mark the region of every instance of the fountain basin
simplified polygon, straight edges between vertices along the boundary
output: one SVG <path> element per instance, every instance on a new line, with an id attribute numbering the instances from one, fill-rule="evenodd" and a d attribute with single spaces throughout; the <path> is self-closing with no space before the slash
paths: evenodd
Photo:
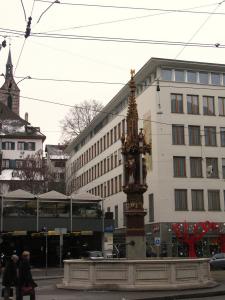
<path id="1" fill-rule="evenodd" d="M 217 284 L 212 280 L 208 263 L 209 259 L 202 258 L 198 259 L 172 259 L 156 259 L 134 260 L 122 259 L 88 260 L 82 259 L 64 260 L 64 277 L 61 284 L 56 285 L 58 288 L 84 290 L 128 290 L 132 291 L 139 290 L 174 290 L 200 288 L 213 287 Z"/>

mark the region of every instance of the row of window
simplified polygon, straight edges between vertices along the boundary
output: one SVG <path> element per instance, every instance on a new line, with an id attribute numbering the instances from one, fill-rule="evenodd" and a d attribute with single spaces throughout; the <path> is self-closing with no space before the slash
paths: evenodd
<path id="1" fill-rule="evenodd" d="M 119 139 L 120 139 L 123 133 L 125 133 L 125 119 L 124 119 L 108 132 L 93 145 L 81 155 L 80 155 L 78 159 L 74 161 L 71 165 L 71 171 L 72 175 L 74 173 L 86 164 L 97 156 L 99 155 L 108 148 Z"/>
<path id="2" fill-rule="evenodd" d="M 2 166 L 1 164 L 2 169 L 14 169 L 29 168 L 41 168 L 42 166 L 42 161 L 28 160 L 17 160 L 3 159 L 2 162 Z"/>
<path id="3" fill-rule="evenodd" d="M 204 84 L 221 85 L 225 85 L 225 74 L 217 72 L 212 72 L 196 71 L 192 70 L 168 69 L 163 69 L 162 68 L 161 73 L 162 80 L 170 81 L 183 82 L 193 83 Z"/>
<path id="4" fill-rule="evenodd" d="M 225 116 L 225 98 L 223 97 L 218 97 L 218 112 L 215 111 L 215 97 L 213 96 L 202 96 L 202 99 L 203 115 L 214 116 L 217 114 L 220 116 Z M 187 109 L 187 113 L 190 114 L 199 115 L 200 113 L 200 105 L 199 96 L 197 95 L 186 95 Z M 173 94 L 175 93 L 171 94 L 171 112 L 174 113 L 184 113 L 184 99 L 183 94 Z"/>
<path id="5" fill-rule="evenodd" d="M 105 198 L 120 192 L 122 191 L 122 176 L 120 173 L 120 175 L 113 178 L 89 190 L 88 192 L 96 196 L 100 196 L 101 198 Z"/>
<path id="6" fill-rule="evenodd" d="M 78 189 L 92 181 L 99 177 L 103 175 L 120 165 L 121 165 L 122 160 L 121 159 L 121 150 L 119 149 L 120 150 L 116 151 L 109 156 L 105 158 L 90 168 L 79 176 L 75 177 L 71 182 L 71 192 Z"/>
<path id="7" fill-rule="evenodd" d="M 175 189 L 174 193 L 175 201 L 175 211 L 186 211 L 190 209 L 193 211 L 206 211 L 204 196 L 204 190 L 200 189 L 194 189 L 190 190 L 191 196 L 191 208 L 188 207 L 188 189 Z M 208 211 L 221 211 L 220 194 L 220 190 L 207 190 L 207 196 L 208 202 L 207 207 Z M 154 195 L 149 193 L 149 205 L 148 209 L 149 213 L 149 222 L 154 222 Z M 118 205 L 114 205 L 114 215 L 115 227 L 118 227 L 118 216 L 119 214 Z M 123 225 L 126 225 L 126 219 L 124 213 L 126 203 L 123 203 Z M 225 202 L 225 190 L 223 192 L 224 204 Z M 107 211 L 110 211 L 110 208 L 107 208 Z"/>
<path id="8" fill-rule="evenodd" d="M 216 126 L 204 126 L 204 128 L 202 131 L 204 131 L 204 134 L 201 133 L 201 128 L 200 126 L 193 125 L 189 125 L 188 127 L 188 131 L 189 145 L 194 146 L 201 146 L 202 144 L 202 136 L 204 136 L 205 140 L 205 146 L 217 146 L 218 142 L 217 139 L 217 135 L 220 135 L 220 145 L 221 147 L 225 147 L 225 127 L 220 127 L 218 132 Z M 185 127 L 186 126 L 182 125 L 173 124 L 172 127 L 172 144 L 175 145 L 185 145 Z"/>
<path id="9" fill-rule="evenodd" d="M 225 180 L 225 158 L 222 158 L 222 176 L 219 176 L 218 162 L 218 158 L 208 158 L 208 156 L 205 160 L 206 164 L 206 177 L 209 178 L 217 178 L 221 177 Z M 186 157 L 179 156 L 175 156 L 174 158 L 173 156 L 173 167 L 174 177 L 187 177 L 186 168 Z M 190 164 L 190 177 L 195 178 L 202 178 L 203 176 L 202 166 L 203 158 L 201 157 L 191 157 L 189 158 Z"/>
<path id="10" fill-rule="evenodd" d="M 204 190 L 200 189 L 195 189 L 191 190 L 191 203 L 192 205 L 191 210 L 196 211 L 202 211 L 206 210 L 205 206 L 204 195 Z M 189 210 L 188 205 L 188 190 L 186 189 L 175 189 L 175 210 L 178 211 L 184 211 Z M 221 211 L 220 194 L 220 190 L 208 190 L 207 192 L 208 204 L 208 211 Z M 225 198 L 225 190 L 224 192 L 224 200 Z"/>
<path id="11" fill-rule="evenodd" d="M 35 151 L 35 142 L 14 142 L 4 141 L 6 142 L 2 142 L 2 150 L 16 150 L 16 146 L 17 148 L 17 150 L 22 150 L 20 151 L 26 150 L 31 151 Z"/>
<path id="12" fill-rule="evenodd" d="M 9 200 L 4 202 L 3 215 L 5 217 L 15 217 L 19 216 L 22 217 L 26 217 L 37 216 L 41 217 L 68 218 L 71 214 L 71 206 L 66 202 L 60 201 L 62 202 L 39 202 L 39 206 L 37 210 L 37 202 L 33 201 L 20 201 L 14 202 L 14 205 L 11 204 Z M 72 203 L 72 216 L 80 218 L 99 218 L 101 215 L 101 208 L 99 204 L 95 203 Z"/>

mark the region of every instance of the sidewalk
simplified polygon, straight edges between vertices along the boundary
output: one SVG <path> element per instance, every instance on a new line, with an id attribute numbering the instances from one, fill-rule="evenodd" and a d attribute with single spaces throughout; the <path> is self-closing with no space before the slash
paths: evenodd
<path id="1" fill-rule="evenodd" d="M 50 279 L 58 278 L 62 278 L 63 276 L 64 269 L 62 268 L 46 268 L 48 269 L 42 268 L 33 268 L 31 269 L 33 278 L 37 280 L 43 280 L 47 278 Z"/>

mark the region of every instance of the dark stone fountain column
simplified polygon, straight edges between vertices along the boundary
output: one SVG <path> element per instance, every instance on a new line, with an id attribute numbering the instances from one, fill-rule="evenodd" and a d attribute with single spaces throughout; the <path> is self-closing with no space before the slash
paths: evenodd
<path id="1" fill-rule="evenodd" d="M 126 122 L 127 122 L 127 134 L 121 137 L 124 171 L 124 181 L 123 190 L 127 195 L 127 200 L 125 208 L 125 214 L 127 227 L 126 230 L 126 256 L 130 259 L 142 259 L 146 257 L 146 245 L 145 232 L 144 217 L 146 214 L 143 207 L 143 193 L 147 190 L 146 179 L 147 173 L 144 154 L 151 152 L 151 146 L 145 143 L 144 134 L 142 130 L 138 131 L 138 117 L 137 106 L 135 98 L 135 93 L 136 87 L 134 79 L 134 72 L 132 69 L 131 73 L 130 88 L 130 92 Z"/>

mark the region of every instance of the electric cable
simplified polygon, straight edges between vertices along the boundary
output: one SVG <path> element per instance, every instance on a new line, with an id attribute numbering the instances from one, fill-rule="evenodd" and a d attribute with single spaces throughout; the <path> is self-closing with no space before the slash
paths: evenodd
<path id="1" fill-rule="evenodd" d="M 174 13 L 174 11 L 168 11 L 164 12 L 161 12 L 153 14 L 151 14 L 140 16 L 133 17 L 122 19 L 120 19 L 108 21 L 103 22 L 95 23 L 84 25 L 69 27 L 59 29 L 44 31 L 46 32 L 39 32 L 42 33 L 57 32 L 66 30 L 77 29 L 85 28 L 89 27 L 98 26 L 102 25 L 111 24 L 133 20 L 145 18 L 153 17 L 167 14 Z M 185 9 L 183 10 L 185 11 L 191 9 L 195 9 L 200 7 L 198 5 L 197 7 L 193 7 Z"/>
<path id="2" fill-rule="evenodd" d="M 197 47 L 202 48 L 200 47 L 213 48 L 225 48 L 225 44 L 223 44 L 203 43 L 197 42 L 193 43 L 193 42 L 189 43 L 181 41 L 158 40 L 141 39 L 135 38 L 123 38 L 119 37 L 97 36 L 76 35 L 56 34 L 46 34 L 34 33 L 33 32 L 32 37 L 37 37 L 58 39 L 77 40 L 97 41 L 108 42 L 131 43 L 136 44 L 140 43 L 141 44 L 148 44 L 178 46 L 182 46 Z M 9 30 L 1 28 L 0 27 L 0 32 L 11 33 L 15 33 L 19 35 L 25 34 L 21 31 L 17 31 L 9 29 Z"/>
<path id="3" fill-rule="evenodd" d="M 26 22 L 27 20 L 25 8 L 23 2 L 23 0 L 21 0 L 21 4 L 23 9 L 25 20 Z"/>
<path id="4" fill-rule="evenodd" d="M 53 4 L 58 3 L 60 3 L 59 0 L 55 0 L 54 2 L 50 2 L 52 3 L 43 11 L 38 20 L 37 23 L 39 23 L 43 15 L 51 8 Z"/>
<path id="5" fill-rule="evenodd" d="M 83 110 L 87 110 L 86 108 L 83 107 L 78 105 L 73 105 L 55 101 L 37 98 L 26 96 L 20 95 L 20 97 L 26 99 L 35 101 L 39 102 L 52 104 L 66 107 L 79 109 Z M 89 110 L 94 112 L 101 113 L 107 115 L 111 115 L 113 116 L 126 118 L 127 117 L 125 114 L 121 114 L 108 111 L 104 111 L 104 108 L 101 110 L 94 109 L 90 108 L 92 109 L 87 109 Z M 144 118 L 138 118 L 139 121 L 144 121 L 158 124 L 172 126 L 170 125 L 175 125 L 177 124 L 165 122 L 153 120 L 149 120 Z M 8 92 L 6 89 L 5 94 L 8 94 Z M 11 92 L 12 95 L 15 95 L 13 94 L 15 93 Z M 4 92 L 3 93 L 4 95 Z"/>
<path id="6" fill-rule="evenodd" d="M 139 44 L 137 43 L 144 44 L 164 45 L 171 46 L 183 46 L 185 45 L 189 47 L 197 47 L 201 48 L 202 47 L 211 48 L 225 48 L 225 44 L 220 44 L 219 47 L 218 46 L 217 44 L 207 43 L 193 42 L 189 43 L 181 41 L 158 40 L 141 39 L 135 38 L 110 37 L 106 36 L 99 36 L 81 35 L 51 34 L 47 34 L 33 33 L 32 36 L 34 37 L 51 38 L 56 39 L 77 40 L 96 41 L 107 42 L 126 43 Z"/>
<path id="7" fill-rule="evenodd" d="M 27 39 L 24 39 L 20 53 L 14 70 L 14 76 L 15 74 L 20 61 L 25 44 L 26 40 Z"/>
<path id="8" fill-rule="evenodd" d="M 45 78 L 43 78 L 30 76 L 29 80 L 46 81 L 60 82 L 77 83 L 97 84 L 110 85 L 121 85 L 125 86 L 128 85 L 128 81 L 127 83 L 118 82 L 102 81 L 81 80 L 65 79 Z M 188 89 L 190 88 L 189 84 L 193 84 L 194 83 L 187 83 L 186 82 L 187 86 L 182 85 L 173 85 L 175 84 L 170 85 L 169 86 L 167 81 L 162 81 L 160 82 L 164 85 L 160 85 L 160 88 L 173 88 L 184 89 Z M 196 87 L 198 86 L 192 86 L 191 89 L 197 90 L 201 90 L 220 91 L 225 91 L 225 86 L 220 88 L 217 86 L 213 87 L 207 87 L 203 86 Z M 157 81 L 155 81 L 151 84 L 146 84 L 143 86 L 148 87 L 157 87 Z M 22 79 L 28 76 L 15 76 L 15 78 Z M 183 84 L 183 82 L 180 82 L 180 84 Z M 196 83 L 194 84 L 199 85 L 200 84 Z"/>
<path id="9" fill-rule="evenodd" d="M 210 12 L 204 11 L 196 11 L 180 9 L 165 9 L 157 8 L 137 7 L 126 6 L 106 5 L 98 4 L 78 3 L 60 2 L 61 5 L 78 6 L 90 7 L 116 9 L 122 9 L 135 10 L 154 11 L 170 12 L 181 13 L 188 13 L 207 14 L 211 14 Z M 216 2 L 211 4 L 199 6 L 197 8 L 207 7 L 214 6 L 218 4 L 218 2 Z M 47 0 L 37 0 L 35 1 L 40 2 L 51 3 L 51 1 Z M 224 15 L 225 13 L 216 13 L 214 14 L 220 15 Z"/>
<path id="10" fill-rule="evenodd" d="M 22 56 L 23 51 L 25 46 L 26 40 L 30 35 L 31 31 L 31 26 L 32 16 L 34 9 L 35 1 L 37 0 L 33 0 L 33 2 L 31 10 L 30 17 L 28 18 L 26 30 L 24 36 L 25 38 L 23 42 L 19 56 L 15 67 L 14 74 L 15 75 L 21 58 Z"/>
<path id="11" fill-rule="evenodd" d="M 214 10 L 213 10 L 211 14 L 209 14 L 202 24 L 200 26 L 194 33 L 188 41 L 187 44 L 191 42 L 194 38 L 200 31 L 209 20 L 215 12 L 224 1 L 220 2 L 222 3 L 218 3 L 218 4 Z M 186 46 L 185 44 L 175 57 L 176 60 L 184 50 L 186 47 Z"/>

